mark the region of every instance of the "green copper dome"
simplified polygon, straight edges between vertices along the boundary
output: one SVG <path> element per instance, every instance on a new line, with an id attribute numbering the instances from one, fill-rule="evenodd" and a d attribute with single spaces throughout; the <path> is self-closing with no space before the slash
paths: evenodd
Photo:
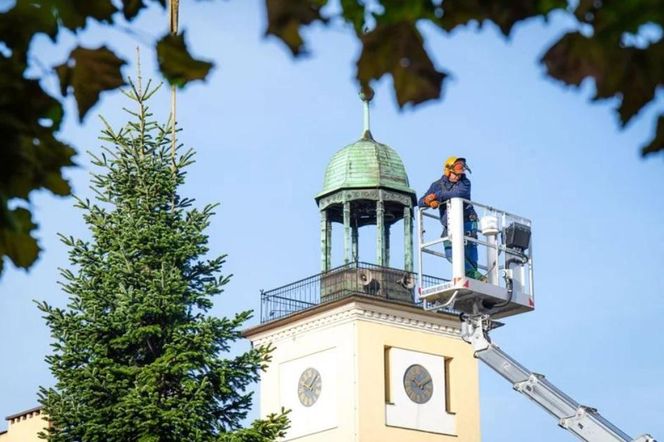
<path id="1" fill-rule="evenodd" d="M 334 155 L 328 165 L 325 174 L 323 189 L 315 198 L 318 198 L 342 189 L 361 188 L 385 188 L 412 194 L 416 193 L 409 186 L 409 182 L 404 165 L 396 151 L 387 145 L 376 142 L 368 131 L 360 140 L 343 148 Z"/>

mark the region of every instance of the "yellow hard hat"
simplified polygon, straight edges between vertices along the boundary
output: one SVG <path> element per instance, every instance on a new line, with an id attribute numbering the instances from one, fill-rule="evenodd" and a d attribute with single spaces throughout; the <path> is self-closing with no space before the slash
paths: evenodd
<path id="1" fill-rule="evenodd" d="M 445 176 L 449 176 L 451 171 L 457 174 L 464 174 L 467 170 L 470 174 L 471 171 L 466 162 L 466 159 L 462 157 L 451 156 L 447 158 L 444 164 L 444 169 L 443 171 Z"/>

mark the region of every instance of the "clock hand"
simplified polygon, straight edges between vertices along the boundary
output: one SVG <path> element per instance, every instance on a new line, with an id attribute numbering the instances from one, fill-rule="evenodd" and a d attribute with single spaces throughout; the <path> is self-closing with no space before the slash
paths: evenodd
<path id="1" fill-rule="evenodd" d="M 318 375 L 315 375 L 311 382 L 307 385 L 307 387 L 310 391 L 311 390 L 313 385 L 316 381 L 318 379 Z"/>
<path id="2" fill-rule="evenodd" d="M 422 389 L 433 380 L 429 378 L 429 379 L 423 382 L 419 382 L 415 379 L 413 379 L 413 381 L 415 384 L 417 388 Z"/>

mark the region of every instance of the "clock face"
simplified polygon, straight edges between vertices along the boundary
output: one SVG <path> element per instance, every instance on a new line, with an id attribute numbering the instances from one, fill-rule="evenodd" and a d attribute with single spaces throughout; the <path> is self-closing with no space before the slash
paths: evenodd
<path id="1" fill-rule="evenodd" d="M 431 376 L 427 369 L 418 364 L 412 364 L 405 372 L 403 380 L 404 387 L 407 395 L 412 401 L 418 404 L 424 404 L 431 399 L 433 392 L 433 385 Z"/>
<path id="2" fill-rule="evenodd" d="M 299 379 L 298 386 L 298 397 L 302 405 L 309 407 L 313 405 L 318 399 L 321 392 L 322 382 L 320 374 L 316 369 L 310 367 L 303 371 Z"/>

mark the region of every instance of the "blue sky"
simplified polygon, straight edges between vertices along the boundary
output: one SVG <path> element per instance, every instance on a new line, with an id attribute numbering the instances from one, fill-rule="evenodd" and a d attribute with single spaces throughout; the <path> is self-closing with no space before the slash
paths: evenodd
<path id="1" fill-rule="evenodd" d="M 656 113 L 664 107 L 662 95 L 621 132 L 610 101 L 590 104 L 594 85 L 588 82 L 576 91 L 547 79 L 536 59 L 572 23 L 555 13 L 548 24 L 538 19 L 519 25 L 508 42 L 490 25 L 479 31 L 473 26 L 444 35 L 429 27 L 422 28 L 436 63 L 452 73 L 443 100 L 399 112 L 387 78 L 377 84 L 372 110 L 372 131 L 376 139 L 395 148 L 403 158 L 412 186 L 420 195 L 439 174 L 443 160 L 453 154 L 467 157 L 472 168 L 473 198 L 533 219 L 537 311 L 506 320 L 507 325 L 493 332 L 495 342 L 530 369 L 546 374 L 548 379 L 581 403 L 591 405 L 633 437 L 645 431 L 664 438 L 664 358 L 658 326 L 664 314 L 664 197 L 664 166 L 661 156 L 643 161 L 637 149 L 652 133 Z M 336 151 L 360 137 L 363 117 L 353 76 L 359 48 L 349 29 L 338 24 L 306 30 L 312 56 L 295 62 L 277 40 L 263 38 L 265 16 L 261 0 L 223 2 L 184 2 L 180 22 L 195 53 L 214 60 L 217 66 L 207 81 L 190 86 L 178 95 L 178 119 L 183 129 L 180 140 L 197 150 L 197 162 L 191 168 L 182 193 L 204 203 L 221 202 L 209 231 L 212 252 L 230 255 L 224 271 L 235 275 L 213 311 L 226 316 L 243 309 L 259 309 L 259 290 L 282 285 L 319 272 L 319 216 L 313 197 L 321 189 L 325 165 Z M 32 201 L 44 254 L 29 273 L 7 267 L 0 281 L 0 335 L 4 341 L 0 361 L 0 417 L 35 406 L 37 386 L 53 382 L 43 359 L 48 350 L 48 332 L 32 299 L 63 305 L 65 298 L 58 285 L 58 266 L 67 266 L 67 252 L 55 234 L 89 236 L 73 201 L 38 192 Z M 497 375 L 483 367 L 480 372 L 483 440 L 573 440 L 546 413 L 515 392 Z M 72 100 L 67 102 L 68 117 L 61 136 L 79 149 L 78 168 L 66 171 L 78 196 L 89 196 L 89 158 L 84 151 L 99 151 L 100 113 L 116 126 L 125 122 L 125 97 L 116 92 L 105 94 L 82 125 L 78 124 Z M 134 25 L 138 35 L 92 27 L 79 38 L 87 46 L 107 45 L 133 59 L 123 73 L 134 77 L 134 47 L 142 46 L 144 76 L 158 78 L 149 44 L 167 30 L 167 16 L 155 7 Z M 40 38 L 34 56 L 46 65 L 61 63 L 75 39 L 67 34 L 55 45 Z M 169 112 L 166 87 L 151 104 L 156 115 L 165 121 Z M 55 76 L 46 80 L 52 91 L 58 90 Z"/>

